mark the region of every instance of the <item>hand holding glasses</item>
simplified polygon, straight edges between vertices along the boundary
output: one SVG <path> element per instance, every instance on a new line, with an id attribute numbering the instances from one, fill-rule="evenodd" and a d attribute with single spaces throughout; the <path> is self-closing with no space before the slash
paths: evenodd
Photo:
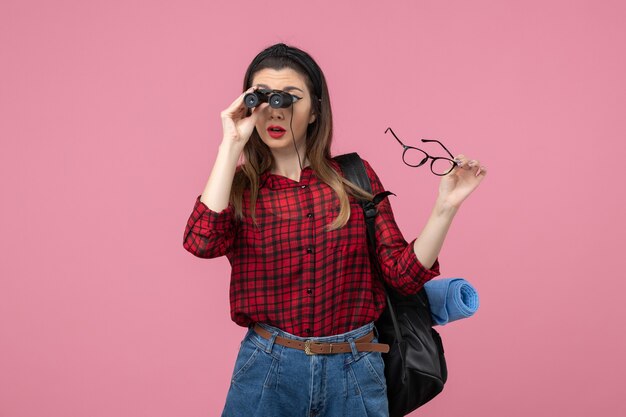
<path id="1" fill-rule="evenodd" d="M 439 140 L 421 139 L 422 142 L 437 142 L 447 152 L 450 158 L 444 157 L 432 157 L 424 151 L 418 148 L 406 145 L 398 138 L 390 127 L 384 132 L 386 133 L 390 131 L 397 141 L 401 144 L 404 149 L 402 157 L 404 163 L 411 167 L 419 167 L 426 163 L 430 159 L 432 160 L 430 165 L 432 173 L 439 176 L 443 176 L 446 175 L 454 169 L 458 164 L 454 157 Z"/>

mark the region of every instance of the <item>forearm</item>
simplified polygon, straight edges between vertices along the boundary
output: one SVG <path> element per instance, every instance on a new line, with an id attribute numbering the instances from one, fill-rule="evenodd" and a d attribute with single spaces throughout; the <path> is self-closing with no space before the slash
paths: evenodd
<path id="1" fill-rule="evenodd" d="M 421 233 L 414 243 L 414 250 L 417 258 L 425 268 L 430 269 L 439 255 L 442 246 L 450 226 L 458 208 L 446 204 L 438 198 L 429 218 Z"/>
<path id="2" fill-rule="evenodd" d="M 223 142 L 219 147 L 217 156 L 212 170 L 203 192 L 200 200 L 210 209 L 216 212 L 220 212 L 228 206 L 232 184 L 237 164 L 243 148 L 242 146 L 236 143 L 227 142 Z"/>

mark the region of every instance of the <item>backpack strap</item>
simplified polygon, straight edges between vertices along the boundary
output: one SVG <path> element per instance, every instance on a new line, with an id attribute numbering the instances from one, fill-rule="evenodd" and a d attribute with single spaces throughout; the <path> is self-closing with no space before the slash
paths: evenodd
<path id="1" fill-rule="evenodd" d="M 368 176 L 363 162 L 357 152 L 340 155 L 334 158 L 340 165 L 346 179 L 363 189 L 371 194 L 373 193 L 370 180 Z M 359 200 L 363 210 L 367 228 L 368 240 L 373 251 L 376 245 L 375 232 L 375 218 L 378 212 L 376 207 L 384 198 L 394 193 L 388 191 L 384 191 L 374 196 L 373 201 L 363 200 Z"/>

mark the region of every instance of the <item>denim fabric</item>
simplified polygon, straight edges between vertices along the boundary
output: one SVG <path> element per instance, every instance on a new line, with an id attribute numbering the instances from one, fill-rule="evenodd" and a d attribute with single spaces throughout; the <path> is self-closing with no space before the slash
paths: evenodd
<path id="1" fill-rule="evenodd" d="M 285 332 L 277 328 L 262 324 L 273 336 L 270 340 L 264 339 L 250 328 L 243 339 L 235 365 L 222 417 L 360 417 L 369 416 L 388 417 L 388 408 L 383 360 L 380 352 L 357 352 L 353 341 L 375 329 L 371 323 L 343 334 L 324 337 L 303 338 Z M 348 342 L 352 344 L 352 352 L 326 355 L 308 355 L 303 351 L 274 344 L 275 335 L 303 341 L 308 340 L 325 343 Z"/>

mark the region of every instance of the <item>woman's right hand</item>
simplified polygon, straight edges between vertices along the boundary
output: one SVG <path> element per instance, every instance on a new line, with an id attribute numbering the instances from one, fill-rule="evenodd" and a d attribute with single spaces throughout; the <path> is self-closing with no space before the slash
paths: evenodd
<path id="1" fill-rule="evenodd" d="M 242 146 L 246 144 L 250 137 L 254 128 L 261 108 L 268 105 L 266 102 L 252 109 L 251 115 L 246 116 L 248 107 L 246 107 L 243 99 L 246 94 L 254 91 L 255 87 L 251 87 L 239 96 L 228 108 L 221 112 L 221 116 L 223 128 L 223 140 L 239 144 Z"/>
<path id="2" fill-rule="evenodd" d="M 264 103 L 254 108 L 249 116 L 247 116 L 247 108 L 243 100 L 244 95 L 255 90 L 251 88 L 240 95 L 228 108 L 221 112 L 221 116 L 223 127 L 223 139 L 218 149 L 218 153 L 205 188 L 201 196 L 201 201 L 210 209 L 219 213 L 229 205 L 231 189 L 238 162 L 244 147 L 251 135 L 261 111 L 269 104 Z"/>

